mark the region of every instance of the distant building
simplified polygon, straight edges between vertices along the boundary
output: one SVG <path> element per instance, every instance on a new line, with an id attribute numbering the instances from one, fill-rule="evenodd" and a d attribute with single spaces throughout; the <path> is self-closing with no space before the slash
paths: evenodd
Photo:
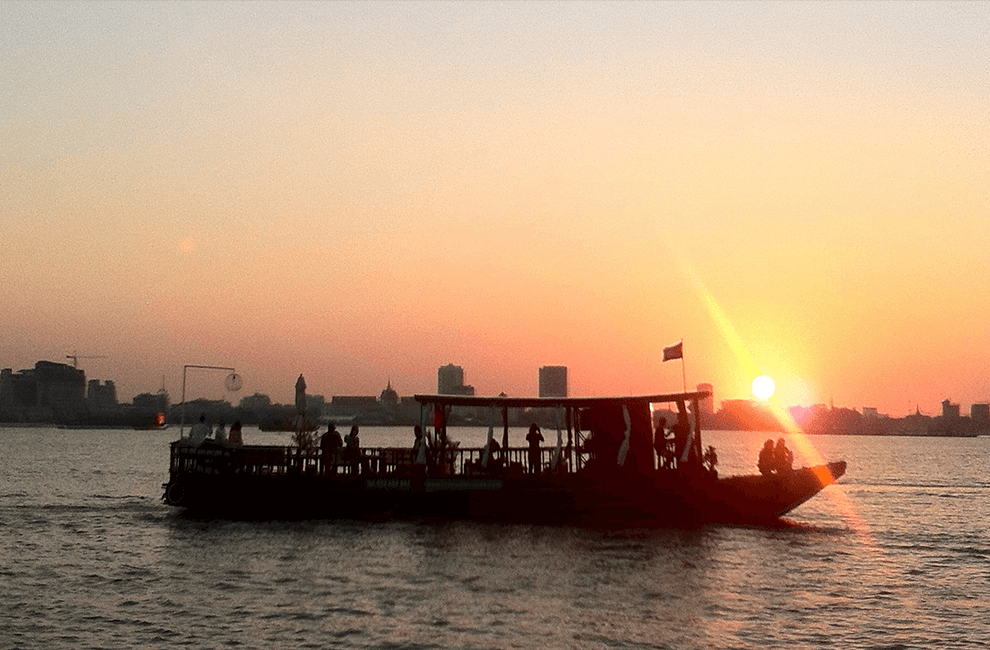
<path id="1" fill-rule="evenodd" d="M 875 419 L 879 418 L 879 413 L 877 407 L 863 407 L 862 414 L 864 418 L 870 418 Z"/>
<path id="2" fill-rule="evenodd" d="M 703 417 L 714 418 L 715 411 L 714 408 L 714 392 L 713 385 L 709 383 L 699 383 L 696 387 L 696 391 L 701 392 L 707 392 L 709 396 L 700 400 L 699 405 L 700 413 Z"/>
<path id="3" fill-rule="evenodd" d="M 386 388 L 381 393 L 379 397 L 379 402 L 384 406 L 395 407 L 399 402 L 399 397 L 397 392 L 393 389 L 389 380 Z"/>
<path id="4" fill-rule="evenodd" d="M 438 394 L 456 394 L 459 387 L 463 385 L 463 368 L 453 364 L 449 364 L 438 368 Z"/>
<path id="5" fill-rule="evenodd" d="M 891 433 L 897 435 L 928 436 L 932 422 L 932 418 L 921 413 L 919 408 L 916 406 L 915 414 L 911 414 L 899 420 L 894 421 L 891 427 Z"/>
<path id="6" fill-rule="evenodd" d="M 390 381 L 378 396 L 333 396 L 324 411 L 324 416 L 329 420 L 339 425 L 344 422 L 352 422 L 373 425 L 387 425 L 410 424 L 418 422 L 420 418 L 420 404 L 411 397 L 401 398 L 391 385 Z"/>
<path id="7" fill-rule="evenodd" d="M 960 416 L 960 405 L 952 403 L 947 399 L 942 402 L 942 417 L 946 419 L 958 419 Z"/>
<path id="8" fill-rule="evenodd" d="M 331 412 L 340 413 L 358 413 L 369 410 L 377 410 L 378 406 L 378 399 L 374 396 L 348 396 L 336 395 L 332 397 L 330 406 Z"/>
<path id="9" fill-rule="evenodd" d="M 16 374 L 10 368 L 0 371 L 0 418 L 7 421 L 34 422 L 76 423 L 86 418 L 87 410 L 85 395 L 85 376 L 83 372 L 69 365 L 39 360 L 33 369 L 20 370 Z"/>
<path id="10" fill-rule="evenodd" d="M 714 407 L 714 389 L 712 384 L 708 383 L 700 383 L 696 385 L 696 391 L 701 392 L 707 392 L 709 396 L 699 400 L 699 413 L 701 425 L 703 429 L 709 429 L 715 427 L 716 419 L 716 415 Z"/>
<path id="11" fill-rule="evenodd" d="M 567 370 L 567 366 L 544 366 L 539 369 L 539 397 L 568 397 Z"/>
<path id="12" fill-rule="evenodd" d="M 90 412 L 103 412 L 116 410 L 118 403 L 115 385 L 112 380 L 108 380 L 104 383 L 94 379 L 87 382 L 86 402 Z"/>
<path id="13" fill-rule="evenodd" d="M 464 373 L 462 368 L 453 364 L 449 364 L 438 368 L 438 394 L 453 395 L 465 395 L 472 396 L 475 394 L 474 387 L 469 385 L 464 385 Z"/>
<path id="14" fill-rule="evenodd" d="M 990 404 L 984 403 L 974 403 L 971 407 L 970 417 L 974 424 L 979 424 L 985 426 L 990 423 Z"/>

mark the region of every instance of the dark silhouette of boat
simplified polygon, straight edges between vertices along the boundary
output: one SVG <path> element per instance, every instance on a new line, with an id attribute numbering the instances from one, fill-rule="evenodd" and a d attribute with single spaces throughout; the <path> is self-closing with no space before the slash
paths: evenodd
<path id="1" fill-rule="evenodd" d="M 792 470 L 784 467 L 765 475 L 719 477 L 714 449 L 702 449 L 698 402 L 709 393 L 686 392 L 632 397 L 531 398 L 418 395 L 426 442 L 405 448 L 363 448 L 358 452 L 273 446 L 237 446 L 207 442 L 196 448 L 185 438 L 172 443 L 169 481 L 164 486 L 164 502 L 199 515 L 238 518 L 477 518 L 497 521 L 632 526 L 696 525 L 711 522 L 770 524 L 802 504 L 845 473 L 845 461 Z M 560 427 L 540 449 L 509 445 L 509 410 L 535 409 L 556 415 Z M 501 443 L 496 439 L 494 425 L 484 448 L 462 448 L 447 439 L 447 423 L 453 408 L 473 410 L 474 417 L 501 416 Z M 652 404 L 676 404 L 677 414 L 673 438 L 654 432 Z"/>
<path id="2" fill-rule="evenodd" d="M 164 412 L 157 412 L 151 421 L 145 421 L 131 426 L 135 430 L 164 430 L 169 428 L 169 425 L 166 421 Z"/>

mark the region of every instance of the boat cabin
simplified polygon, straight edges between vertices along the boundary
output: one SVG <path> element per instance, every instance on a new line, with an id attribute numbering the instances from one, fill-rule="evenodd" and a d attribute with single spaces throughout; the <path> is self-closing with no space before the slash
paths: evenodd
<path id="1" fill-rule="evenodd" d="M 521 477 L 533 474 L 614 473 L 651 475 L 658 470 L 693 470 L 703 467 L 698 402 L 709 393 L 695 392 L 626 397 L 546 398 L 415 395 L 421 406 L 420 428 L 425 440 L 421 449 L 364 447 L 353 453 L 343 448 L 330 453 L 318 447 L 308 448 L 252 445 L 237 446 L 207 442 L 195 448 L 184 438 L 172 443 L 171 473 L 321 476 L 339 480 L 380 476 L 506 476 Z M 552 414 L 557 424 L 555 433 L 550 431 L 537 451 L 522 440 L 510 440 L 510 414 L 513 409 L 533 409 Z M 489 421 L 489 443 L 481 447 L 462 447 L 448 436 L 448 423 L 455 408 L 472 410 L 476 418 Z M 652 407 L 656 404 L 676 404 L 678 421 L 668 424 L 674 437 L 655 434 Z M 500 435 L 495 437 L 496 421 Z"/>
<path id="2" fill-rule="evenodd" d="M 432 424 L 434 433 L 433 444 L 441 450 L 449 448 L 447 426 L 453 408 L 472 409 L 476 420 L 488 422 L 490 439 L 494 438 L 497 422 L 501 440 L 499 450 L 504 452 L 498 461 L 501 471 L 532 472 L 533 463 L 528 462 L 531 451 L 524 441 L 510 440 L 510 412 L 530 409 L 543 413 L 552 413 L 556 424 L 557 440 L 546 439 L 539 452 L 538 469 L 555 472 L 606 471 L 621 467 L 628 473 L 649 475 L 660 469 L 701 468 L 703 459 L 699 402 L 710 393 L 698 392 L 618 397 L 484 397 L 449 395 L 414 395 L 421 406 L 420 428 L 425 431 Z M 451 449 L 460 459 L 463 472 L 488 470 L 491 462 L 484 448 L 468 450 Z M 656 404 L 674 404 L 677 409 L 677 421 L 667 424 L 672 437 L 667 437 L 667 431 L 655 431 L 653 409 Z"/>

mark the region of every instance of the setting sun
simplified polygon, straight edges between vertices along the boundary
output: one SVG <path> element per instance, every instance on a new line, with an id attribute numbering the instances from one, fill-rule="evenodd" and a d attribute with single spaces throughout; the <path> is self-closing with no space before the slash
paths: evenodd
<path id="1" fill-rule="evenodd" d="M 775 383 L 771 377 L 764 375 L 762 375 L 755 378 L 752 383 L 752 392 L 757 397 L 765 400 L 771 398 L 775 391 Z"/>

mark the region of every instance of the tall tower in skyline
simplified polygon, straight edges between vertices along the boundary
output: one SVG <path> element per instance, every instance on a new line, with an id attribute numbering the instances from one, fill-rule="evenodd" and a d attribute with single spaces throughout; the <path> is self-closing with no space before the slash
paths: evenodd
<path id="1" fill-rule="evenodd" d="M 463 386 L 463 368 L 452 364 L 448 364 L 438 369 L 438 394 L 456 394 L 456 388 Z"/>
<path id="2" fill-rule="evenodd" d="M 699 401 L 699 414 L 702 428 L 711 428 L 715 423 L 714 394 L 713 384 L 707 383 L 699 383 L 696 387 L 696 391 L 709 393 L 708 397 L 704 398 Z"/>
<path id="3" fill-rule="evenodd" d="M 544 366 L 539 369 L 539 397 L 568 397 L 567 374 L 567 366 Z"/>
<path id="4" fill-rule="evenodd" d="M 709 383 L 699 383 L 696 387 L 697 392 L 708 392 L 709 396 L 699 401 L 699 408 L 702 416 L 707 416 L 714 417 L 714 394 L 713 385 Z"/>
<path id="5" fill-rule="evenodd" d="M 438 394 L 459 395 L 474 395 L 474 390 L 473 386 L 463 384 L 464 372 L 462 367 L 453 364 L 449 364 L 438 368 Z"/>

